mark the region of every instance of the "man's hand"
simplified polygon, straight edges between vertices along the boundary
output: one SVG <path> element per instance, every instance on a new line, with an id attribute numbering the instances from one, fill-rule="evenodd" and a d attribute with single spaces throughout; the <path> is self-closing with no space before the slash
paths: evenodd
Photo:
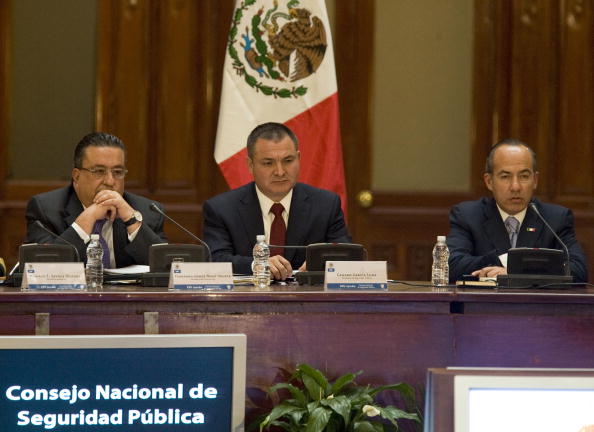
<path id="1" fill-rule="evenodd" d="M 292 276 L 292 268 L 290 262 L 281 255 L 276 255 L 269 258 L 269 265 L 270 271 L 273 276 L 275 280 L 285 280 L 287 277 Z"/>
<path id="2" fill-rule="evenodd" d="M 109 219 L 113 220 L 114 216 L 116 213 L 116 208 L 112 206 L 104 205 L 100 205 L 93 203 L 88 207 L 79 215 L 75 221 L 86 233 L 90 235 L 92 233 L 94 225 L 97 220 L 105 219 Z"/>
<path id="3" fill-rule="evenodd" d="M 483 277 L 497 277 L 497 275 L 503 275 L 507 274 L 507 271 L 505 267 L 493 266 L 489 266 L 491 267 L 485 267 L 479 270 L 472 272 L 473 277 L 474 276 Z"/>
<path id="4" fill-rule="evenodd" d="M 123 198 L 118 192 L 111 190 L 103 190 L 98 192 L 93 200 L 94 204 L 105 207 L 115 208 L 115 211 L 111 218 L 112 222 L 115 218 L 119 218 L 123 221 L 129 220 L 134 215 L 134 210 Z"/>

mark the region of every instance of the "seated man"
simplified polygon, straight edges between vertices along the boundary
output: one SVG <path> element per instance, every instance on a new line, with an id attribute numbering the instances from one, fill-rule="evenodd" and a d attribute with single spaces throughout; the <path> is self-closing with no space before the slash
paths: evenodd
<path id="1" fill-rule="evenodd" d="M 525 144 L 517 140 L 509 139 L 497 143 L 491 150 L 487 158 L 484 179 L 486 186 L 493 193 L 493 198 L 483 198 L 479 200 L 460 203 L 452 208 L 450 214 L 450 232 L 447 238 L 447 242 L 450 252 L 450 281 L 459 280 L 463 274 L 470 274 L 481 277 L 495 277 L 500 274 L 506 274 L 507 250 L 513 247 L 521 247 L 563 249 L 561 245 L 528 205 L 533 201 L 541 214 L 569 249 L 571 273 L 577 282 L 587 282 L 587 268 L 585 255 L 575 237 L 573 215 L 570 209 L 557 205 L 543 203 L 532 197 L 538 182 L 537 160 L 534 151 Z"/>
<path id="2" fill-rule="evenodd" d="M 211 249 L 213 261 L 232 262 L 234 273 L 252 274 L 252 250 L 258 234 L 265 234 L 267 243 L 274 245 L 304 245 L 323 242 L 347 243 L 351 240 L 346 228 L 339 196 L 333 193 L 297 182 L 300 169 L 300 155 L 296 136 L 288 127 L 278 123 L 266 123 L 255 128 L 247 139 L 248 167 L 255 181 L 207 200 L 204 204 L 204 238 Z M 305 262 L 305 249 L 291 249 L 271 248 L 270 270 L 275 279 L 283 280 Z"/>
<path id="3" fill-rule="evenodd" d="M 26 243 L 64 243 L 49 234 L 35 223 L 39 220 L 44 226 L 75 246 L 81 259 L 86 261 L 86 247 L 92 233 L 101 234 L 110 252 L 104 254 L 104 265 L 112 268 L 129 266 L 135 264 L 148 264 L 148 249 L 151 244 L 167 242 L 163 230 L 163 217 L 149 209 L 150 200 L 124 191 L 124 180 L 126 173 L 126 150 L 122 141 L 113 135 L 97 132 L 85 135 L 74 150 L 74 165 L 71 185 L 34 196 L 28 203 L 26 212 L 27 226 Z"/>

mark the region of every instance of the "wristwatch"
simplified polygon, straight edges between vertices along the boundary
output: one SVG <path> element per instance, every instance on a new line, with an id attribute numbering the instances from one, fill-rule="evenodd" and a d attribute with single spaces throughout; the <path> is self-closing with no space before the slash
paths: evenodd
<path id="1" fill-rule="evenodd" d="M 139 211 L 135 210 L 134 209 L 132 217 L 126 221 L 123 222 L 126 227 L 128 227 L 136 223 L 137 222 L 141 222 L 143 221 L 143 217 L 141 213 Z"/>

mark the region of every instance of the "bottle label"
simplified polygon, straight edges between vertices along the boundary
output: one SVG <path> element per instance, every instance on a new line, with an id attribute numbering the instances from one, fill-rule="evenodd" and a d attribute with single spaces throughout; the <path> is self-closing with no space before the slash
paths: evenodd
<path id="1" fill-rule="evenodd" d="M 172 262 L 169 283 L 169 289 L 173 291 L 182 290 L 229 290 L 233 288 L 233 279 L 232 266 L 230 262 L 213 263 L 211 262 Z"/>
<path id="2" fill-rule="evenodd" d="M 75 263 L 71 262 L 63 263 L 54 262 L 52 263 L 26 263 L 21 285 L 21 289 L 26 290 L 48 290 L 52 291 L 59 290 L 84 290 L 86 287 L 86 281 L 83 263 Z"/>

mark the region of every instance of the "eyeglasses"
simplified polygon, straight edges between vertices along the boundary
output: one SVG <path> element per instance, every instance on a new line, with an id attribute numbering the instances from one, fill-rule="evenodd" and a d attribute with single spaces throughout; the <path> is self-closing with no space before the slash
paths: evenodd
<path id="1" fill-rule="evenodd" d="M 121 168 L 112 168 L 110 169 L 102 167 L 97 167 L 89 169 L 80 167 L 82 168 L 77 168 L 81 170 L 87 171 L 92 174 L 94 178 L 100 179 L 106 176 L 108 171 L 110 171 L 114 179 L 121 179 L 125 178 L 126 174 L 127 174 L 128 170 Z"/>

